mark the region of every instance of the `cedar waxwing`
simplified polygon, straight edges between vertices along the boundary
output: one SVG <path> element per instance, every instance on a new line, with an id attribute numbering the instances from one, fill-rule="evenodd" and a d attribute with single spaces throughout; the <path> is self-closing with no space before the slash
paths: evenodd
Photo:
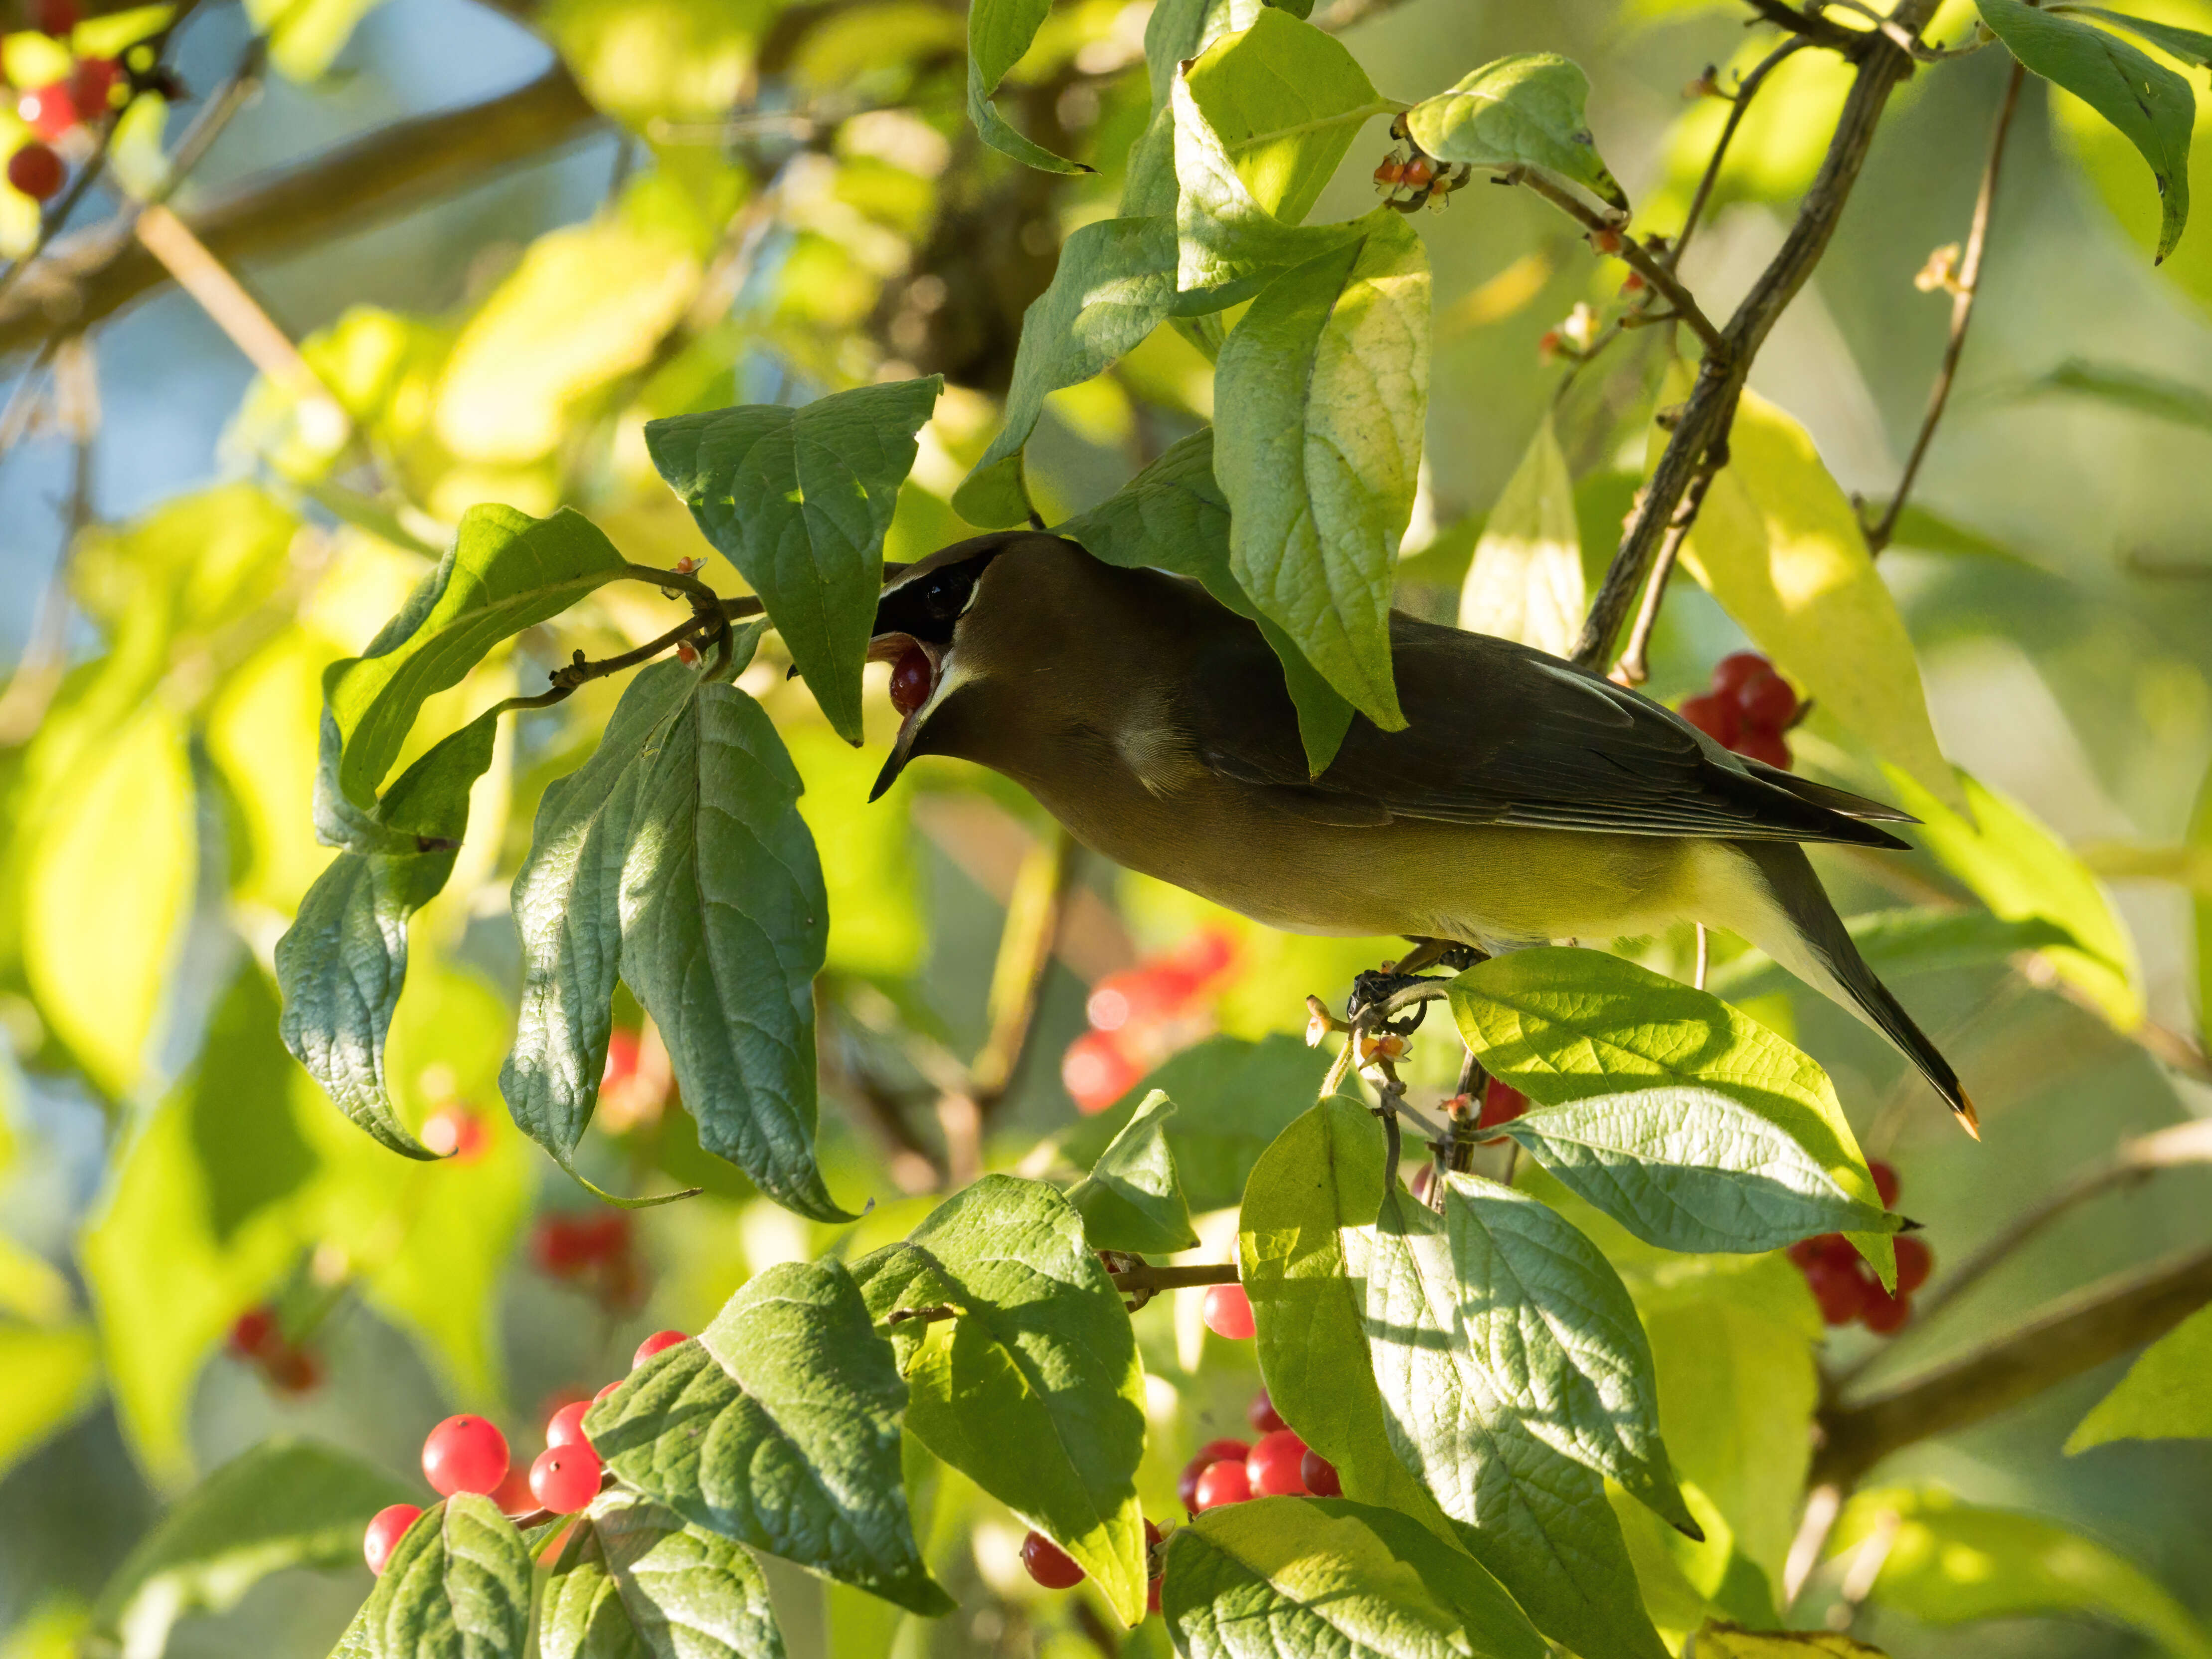
<path id="1" fill-rule="evenodd" d="M 918 754 L 947 755 L 988 766 L 1024 787 L 1085 847 L 1262 922 L 1290 932 L 1455 942 L 1492 952 L 1561 939 L 1644 936 L 1686 921 L 1734 932 L 1881 1032 L 1911 1060 L 1972 1133 L 1977 1116 L 1952 1067 L 1863 960 L 1797 842 L 1908 847 L 1867 820 L 1913 822 L 1907 813 L 1729 752 L 1663 706 L 1534 647 L 1392 613 L 1392 657 L 1406 730 L 1385 732 L 1358 714 L 1329 768 L 1311 778 L 1279 664 L 1257 629 L 1182 576 L 1107 565 L 1060 537 L 1024 530 L 975 538 L 895 572 L 879 602 L 869 656 L 895 663 L 892 695 L 904 718 L 872 799 Z"/>

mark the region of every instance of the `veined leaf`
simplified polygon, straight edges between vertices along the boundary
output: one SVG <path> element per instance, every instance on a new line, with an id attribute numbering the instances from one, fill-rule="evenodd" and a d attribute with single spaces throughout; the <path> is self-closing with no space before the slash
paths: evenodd
<path id="1" fill-rule="evenodd" d="M 2140 51 L 2102 31 L 2014 0 L 1975 0 L 1982 19 L 2027 69 L 2084 100 L 2134 144 L 2151 169 L 2162 198 L 2161 226 L 2154 262 L 2163 260 L 2181 236 L 2189 212 L 2189 155 L 2195 116 L 2194 94 L 2185 79 Z"/>
<path id="2" fill-rule="evenodd" d="M 838 1262 L 778 1264 L 748 1281 L 699 1337 L 657 1354 L 586 1414 L 586 1429 L 603 1459 L 631 1487 L 707 1532 L 762 1549 L 927 1615 L 950 1611 L 951 1600 L 928 1576 L 914 1535 L 901 1472 L 898 1413 L 908 1401 L 888 1342 L 874 1330 L 854 1277 Z M 627 1545 L 614 1544 L 608 1558 L 617 1571 Z"/>
<path id="3" fill-rule="evenodd" d="M 1844 1192 L 1820 1160 L 1777 1121 L 1730 1095 L 1699 1087 L 1654 1087 L 1539 1109 L 1501 1127 L 1561 1182 L 1647 1243 L 1677 1252 L 1760 1252 L 1830 1231 L 1894 1232 L 1902 1218 Z"/>
<path id="4" fill-rule="evenodd" d="M 785 1651 L 762 1572 L 742 1545 L 687 1523 L 672 1510 L 616 1486 L 599 1495 L 549 1584 L 541 1637 L 541 1659 L 780 1659 Z"/>
<path id="5" fill-rule="evenodd" d="M 1474 1178 L 1452 1176 L 1443 1218 L 1400 1189 L 1382 1194 L 1364 1276 L 1368 1341 L 1392 1445 L 1455 1523 L 1460 1543 L 1506 1585 L 1542 1632 L 1590 1659 L 1656 1659 L 1664 1652 L 1635 1592 L 1633 1571 L 1595 1465 L 1613 1462 L 1642 1484 L 1644 1498 L 1680 1507 L 1652 1418 L 1649 1364 L 1640 1331 L 1617 1279 L 1604 1303 L 1584 1305 L 1566 1333 L 1557 1329 L 1561 1310 L 1577 1297 L 1558 1275 L 1590 1283 L 1583 1255 L 1609 1274 L 1587 1240 L 1564 1263 L 1538 1265 L 1573 1229 L 1534 1200 L 1515 1195 L 1534 1227 L 1509 1253 L 1490 1224 L 1504 1212 L 1479 1203 Z M 1520 1277 L 1524 1260 L 1553 1281 L 1540 1302 Z M 1570 1331 L 1580 1364 L 1607 1374 L 1613 1399 L 1605 1401 L 1595 1375 L 1565 1358 Z"/>
<path id="6" fill-rule="evenodd" d="M 1922 820 L 1915 835 L 1931 854 L 2000 918 L 2012 921 L 2046 921 L 2065 930 L 2070 942 L 2046 946 L 2039 953 L 2057 974 L 2084 995 L 2118 1030 L 2132 1030 L 2144 1018 L 2140 971 L 2130 940 L 2103 890 L 2081 861 L 2020 805 L 1960 770 L 1954 786 L 1971 811 L 1971 818 L 1951 810 L 1893 767 L 1887 774 L 1903 806 Z"/>
<path id="7" fill-rule="evenodd" d="M 648 1659 L 647 1651 L 633 1624 L 607 1562 L 596 1528 L 587 1520 L 575 1524 L 552 1568 L 539 1606 L 538 1628 L 539 1659 Z M 342 1650 L 330 1659 L 349 1659 Z M 623 1492 L 617 1486 L 601 1498 Z"/>
<path id="8" fill-rule="evenodd" d="M 374 1659 L 521 1659 L 526 1650 L 532 1601 L 532 1561 L 522 1537 L 488 1498 L 465 1493 L 445 1499 L 419 1519 L 397 1546 L 363 1613 L 366 1652 Z"/>
<path id="9" fill-rule="evenodd" d="M 335 775 L 343 796 L 361 810 L 374 808 L 378 787 L 397 757 L 420 707 L 429 696 L 456 684 L 495 644 L 556 616 L 624 570 L 623 556 L 590 521 L 567 508 L 541 520 L 502 506 L 474 507 L 464 517 L 441 564 L 420 586 L 362 656 L 331 664 L 323 680 L 326 703 L 335 719 L 342 748 Z"/>
<path id="10" fill-rule="evenodd" d="M 1447 91 L 1413 106 L 1405 118 L 1414 142 L 1423 151 L 1442 161 L 1501 169 L 1521 166 L 1537 167 L 1581 185 L 1615 208 L 1626 210 L 1628 199 L 1598 155 L 1583 112 L 1589 82 L 1577 64 L 1554 54 L 1533 52 L 1501 58 L 1472 72 Z"/>
<path id="11" fill-rule="evenodd" d="M 1059 156 L 1023 136 L 1000 115 L 992 100 L 1005 76 L 1028 51 L 1050 9 L 1050 0 L 974 0 L 969 16 L 968 109 L 981 137 L 990 147 L 1031 167 L 1060 173 L 1088 173 L 1095 169 Z"/>
<path id="12" fill-rule="evenodd" d="M 2212 1655 L 2212 1637 L 2174 1598 L 2133 1564 L 2088 1538 L 2036 1517 L 1962 1504 L 1939 1488 L 1896 1487 L 1857 1494 L 1844 1508 L 1828 1544 L 1832 1556 L 1843 1556 L 1866 1543 L 1879 1527 L 1887 1536 L 1869 1599 L 1937 1627 L 1983 1619 L 2087 1613 L 2141 1632 L 2179 1659 L 2204 1659 Z"/>
<path id="13" fill-rule="evenodd" d="M 1083 226 L 1066 239 L 1050 287 L 1025 310 L 1001 430 L 953 496 L 953 508 L 972 524 L 992 527 L 1024 522 L 1032 510 L 1023 472 L 1023 453 L 1050 392 L 1090 380 L 1143 340 L 1172 310 L 1176 299 L 1176 235 L 1173 220 L 1164 216 L 1109 219 Z"/>
<path id="14" fill-rule="evenodd" d="M 2148 41 L 2169 55 L 2197 68 L 2212 67 L 2212 34 L 2154 20 L 2142 18 L 2100 6 L 2065 3 L 2049 7 L 2051 11 L 2094 16 Z"/>
<path id="15" fill-rule="evenodd" d="M 800 407 L 748 405 L 650 421 L 644 428 L 647 450 L 662 477 L 686 503 L 708 540 L 731 559 L 763 601 L 831 725 L 855 747 L 861 742 L 861 675 L 882 581 L 883 545 L 900 490 L 917 453 L 916 434 L 928 419 L 943 385 L 939 376 L 833 392 Z"/>
<path id="16" fill-rule="evenodd" d="M 1190 1225 L 1189 1212 L 1164 1127 L 1177 1109 L 1165 1093 L 1155 1088 L 1145 1099 L 1135 1115 L 1102 1153 L 1091 1171 L 1068 1191 L 1068 1200 L 1083 1217 L 1085 1234 L 1094 1248 L 1144 1254 L 1165 1254 L 1196 1248 L 1200 1241 Z"/>
<path id="17" fill-rule="evenodd" d="M 1429 294 L 1426 255 L 1402 217 L 1384 209 L 1363 222 L 1360 237 L 1284 272 L 1262 291 L 1223 347 L 1217 371 L 1216 475 L 1231 507 L 1231 566 L 1240 585 L 1344 697 L 1386 731 L 1403 728 L 1389 661 L 1389 621 L 1398 544 L 1411 513 L 1425 419 Z"/>
<path id="18" fill-rule="evenodd" d="M 1375 1223 L 1384 1199 L 1384 1134 L 1364 1105 L 1333 1097 L 1310 1109 L 1280 1134 L 1253 1168 L 1239 1215 L 1239 1273 L 1254 1309 L 1258 1361 L 1274 1407 L 1313 1449 L 1335 1467 L 1346 1497 L 1409 1515 L 1441 1536 L 1452 1536 L 1450 1522 L 1394 1450 L 1368 1346 L 1364 1295 Z"/>
<path id="19" fill-rule="evenodd" d="M 2212 1308 L 2203 1308 L 2154 1342 L 2137 1357 L 2122 1380 L 2087 1413 L 2064 1443 L 2068 1455 L 2122 1439 L 2212 1438 Z"/>
<path id="20" fill-rule="evenodd" d="M 1483 1568 L 1401 1514 L 1346 1500 L 1272 1498 L 1213 1509 L 1176 1532 L 1168 1551 L 1161 1605 L 1179 1653 L 1194 1659 L 1273 1659 L 1280 1654 L 1328 1654 L 1333 1659 L 1542 1659 L 1547 1646 L 1509 1595 Z"/>
<path id="21" fill-rule="evenodd" d="M 1849 1199 L 1879 1212 L 1879 1195 L 1829 1079 L 1815 1061 L 1757 1022 L 1714 997 L 1605 953 L 1570 948 L 1537 948 L 1480 963 L 1454 981 L 1450 1001 L 1462 1036 L 1492 1073 L 1545 1106 L 1565 1105 L 1639 1087 L 1689 1083 L 1726 1095 L 1782 1129 Z M 1894 1270 L 1887 1231 L 1859 1231 L 1852 1239 L 1887 1283 Z M 1637 1206 L 1625 1202 L 1616 1218 L 1635 1231 Z M 1606 1187 L 1595 1181 L 1585 1196 L 1598 1203 Z"/>
<path id="22" fill-rule="evenodd" d="M 94 1629 L 118 1642 L 125 1656 L 157 1656 L 164 1650 L 171 1627 L 186 1613 L 228 1612 L 257 1583 L 271 1573 L 295 1567 L 334 1568 L 358 1562 L 362 1529 L 379 1510 L 414 1498 L 416 1490 L 344 1452 L 308 1442 L 282 1438 L 261 1443 L 212 1473 L 144 1537 L 104 1586 L 94 1613 Z"/>
<path id="23" fill-rule="evenodd" d="M 1870 555 L 1853 507 L 1820 459 L 1810 437 L 1791 416 L 1752 392 L 1744 393 L 1731 428 L 1729 464 L 1715 479 L 1681 554 L 1684 566 L 1777 663 L 1877 755 L 1901 768 L 1948 804 L 1964 805 L 1934 735 L 1911 638 Z M 1686 380 L 1678 364 L 1661 397 L 1664 402 Z"/>
<path id="24" fill-rule="evenodd" d="M 1460 598 L 1458 621 L 1460 628 L 1521 641 L 1563 658 L 1570 655 L 1583 621 L 1584 583 L 1572 481 L 1548 410 L 1528 448 L 1492 509 L 1468 567 Z"/>
<path id="25" fill-rule="evenodd" d="M 1262 615 L 1232 573 L 1230 550 L 1230 507 L 1213 473 L 1213 432 L 1210 427 L 1176 442 L 1111 498 L 1055 529 L 1105 562 L 1125 568 L 1158 568 L 1194 578 L 1218 602 L 1256 623 L 1283 667 L 1285 684 L 1295 706 L 1310 770 L 1316 775 L 1329 764 L 1346 732 L 1354 711 L 1276 623 Z"/>
<path id="26" fill-rule="evenodd" d="M 1262 5 L 1249 27 L 1218 40 L 1194 61 L 1186 75 L 1190 92 L 1240 178 L 1259 207 L 1286 225 L 1304 221 L 1365 121 L 1399 107 L 1381 97 L 1351 52 L 1332 35 L 1277 7 Z"/>
<path id="27" fill-rule="evenodd" d="M 909 1366 L 907 1426 L 927 1447 L 1050 1538 L 1084 1568 L 1127 1625 L 1141 1620 L 1146 1599 L 1143 1524 L 1133 1479 L 1145 1444 L 1143 1377 L 1127 1312 L 1084 1235 L 1081 1216 L 1059 1191 L 1042 1182 L 991 1174 L 947 1201 L 902 1245 L 875 1253 L 855 1266 L 878 1320 L 895 1306 L 956 1305 L 959 1316 L 938 1325 Z M 896 1273 L 896 1297 L 880 1295 L 871 1279 L 883 1270 Z"/>

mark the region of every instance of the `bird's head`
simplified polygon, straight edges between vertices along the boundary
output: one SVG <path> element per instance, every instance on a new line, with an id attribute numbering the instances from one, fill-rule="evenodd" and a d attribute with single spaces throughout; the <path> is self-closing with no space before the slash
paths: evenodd
<path id="1" fill-rule="evenodd" d="M 955 728 L 972 724 L 982 698 L 1033 653 L 1056 577 L 1091 562 L 1079 546 L 1047 533 L 1023 531 L 991 534 L 953 544 L 897 570 L 879 600 L 867 658 L 892 663 L 891 698 L 902 719 L 892 751 L 871 793 L 871 800 L 882 797 L 915 754 L 966 752 Z"/>

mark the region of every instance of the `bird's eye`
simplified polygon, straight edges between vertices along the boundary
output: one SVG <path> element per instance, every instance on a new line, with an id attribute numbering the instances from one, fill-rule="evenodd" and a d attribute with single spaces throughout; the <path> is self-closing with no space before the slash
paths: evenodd
<path id="1" fill-rule="evenodd" d="M 974 573 L 963 570 L 945 571 L 932 578 L 921 598 L 924 608 L 931 617 L 940 622 L 951 622 L 963 613 L 973 593 Z"/>

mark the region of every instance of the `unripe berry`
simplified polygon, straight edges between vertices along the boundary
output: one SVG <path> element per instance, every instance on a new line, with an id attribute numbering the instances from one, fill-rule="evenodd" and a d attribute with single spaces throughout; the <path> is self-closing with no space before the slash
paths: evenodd
<path id="1" fill-rule="evenodd" d="M 1223 1505 L 1248 1501 L 1252 1496 L 1245 1463 L 1225 1460 L 1210 1465 L 1200 1476 L 1194 1488 L 1192 1508 L 1194 1514 Z"/>
<path id="2" fill-rule="evenodd" d="M 934 687 L 935 670 L 927 653 L 917 645 L 899 656 L 890 675 L 890 691 L 894 708 L 903 717 L 921 708 L 928 699 Z"/>
<path id="3" fill-rule="evenodd" d="M 647 1337 L 637 1346 L 633 1359 L 633 1370 L 656 1355 L 688 1340 L 684 1333 L 673 1330 L 661 1330 Z"/>
<path id="4" fill-rule="evenodd" d="M 1640 294 L 1645 291 L 1647 285 L 1645 279 L 1640 272 L 1632 269 L 1624 276 L 1620 291 L 1622 295 L 1626 296 Z"/>
<path id="5" fill-rule="evenodd" d="M 363 1541 L 364 1559 L 373 1574 L 380 1577 L 400 1540 L 423 1511 L 419 1505 L 399 1504 L 386 1507 L 371 1518 L 365 1531 Z"/>
<path id="6" fill-rule="evenodd" d="M 60 193 L 67 171 L 58 155 L 46 144 L 34 141 L 22 145 L 9 157 L 6 168 L 7 180 L 15 190 L 35 201 L 44 202 Z"/>
<path id="7" fill-rule="evenodd" d="M 1430 158 L 1418 155 L 1407 161 L 1401 173 L 1401 182 L 1407 188 L 1418 190 L 1426 187 L 1435 177 L 1435 165 Z"/>
<path id="8" fill-rule="evenodd" d="M 1341 1495 L 1340 1480 L 1334 1466 L 1308 1448 L 1301 1462 L 1300 1477 L 1306 1492 L 1316 1497 L 1338 1497 Z"/>
<path id="9" fill-rule="evenodd" d="M 1375 183 L 1386 192 L 1395 190 L 1403 180 L 1406 167 L 1404 160 L 1393 155 L 1386 157 L 1377 167 L 1373 175 Z"/>
<path id="10" fill-rule="evenodd" d="M 1020 1555 L 1026 1572 L 1042 1587 L 1054 1590 L 1072 1588 L 1085 1577 L 1085 1570 L 1042 1534 L 1031 1529 L 1024 1540 Z"/>
<path id="11" fill-rule="evenodd" d="M 1216 1335 L 1232 1340 L 1249 1340 L 1255 1335 L 1255 1325 L 1249 1296 L 1241 1285 L 1232 1284 L 1210 1286 L 1204 1297 L 1202 1314 L 1204 1324 Z"/>
<path id="12" fill-rule="evenodd" d="M 1254 1445 L 1244 1464 L 1249 1486 L 1254 1496 L 1296 1496 L 1306 1494 L 1300 1469 L 1307 1447 L 1294 1431 L 1285 1429 L 1266 1435 Z"/>
<path id="13" fill-rule="evenodd" d="M 530 1471 L 530 1488 L 542 1507 L 558 1515 L 574 1514 L 587 1507 L 601 1488 L 603 1470 L 600 1460 L 588 1445 L 568 1444 L 550 1447 L 535 1459 Z"/>
<path id="14" fill-rule="evenodd" d="M 1619 231 L 1610 228 L 1602 228 L 1590 233 L 1588 239 L 1594 251 L 1601 255 L 1612 255 L 1619 253 L 1624 243 Z"/>
<path id="15" fill-rule="evenodd" d="M 687 665 L 696 665 L 700 659 L 700 654 L 696 646 L 688 641 L 679 642 L 676 648 L 676 655 L 678 660 Z"/>
<path id="16" fill-rule="evenodd" d="M 1273 1406 L 1270 1394 L 1263 1389 L 1254 1398 L 1248 1407 L 1247 1417 L 1256 1433 L 1263 1435 L 1270 1434 L 1287 1428 L 1287 1425 Z"/>
<path id="17" fill-rule="evenodd" d="M 593 1401 L 579 1401 L 562 1407 L 547 1422 L 544 1442 L 549 1449 L 572 1444 L 589 1445 L 589 1440 L 582 1427 L 582 1420 Z"/>
<path id="18" fill-rule="evenodd" d="M 447 1418 L 434 1427 L 423 1443 L 422 1462 L 424 1476 L 433 1488 L 445 1497 L 465 1492 L 489 1496 L 498 1489 L 510 1465 L 507 1443 L 497 1427 L 478 1415 L 462 1414 Z"/>
<path id="19" fill-rule="evenodd" d="M 1196 1453 L 1186 1466 L 1178 1481 L 1178 1496 L 1187 1511 L 1194 1512 L 1197 1510 L 1196 1488 L 1200 1477 L 1217 1462 L 1232 1460 L 1241 1467 L 1250 1449 L 1247 1442 L 1224 1438 L 1209 1442 Z"/>

